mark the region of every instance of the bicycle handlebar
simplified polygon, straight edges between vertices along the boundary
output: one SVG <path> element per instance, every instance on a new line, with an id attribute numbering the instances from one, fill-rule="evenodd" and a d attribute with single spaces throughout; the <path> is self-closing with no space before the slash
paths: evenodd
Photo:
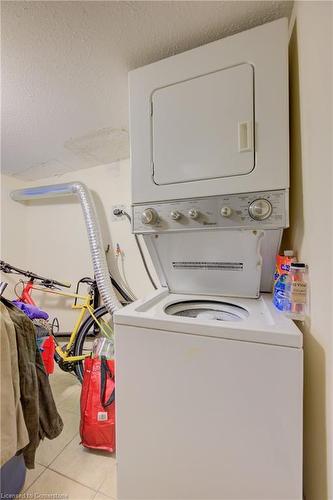
<path id="1" fill-rule="evenodd" d="M 36 280 L 41 281 L 41 285 L 48 287 L 52 287 L 56 285 L 67 288 L 71 288 L 71 283 L 63 283 L 56 280 L 43 277 L 29 271 L 25 271 L 21 269 L 15 267 L 3 261 L 0 261 L 0 270 L 6 273 L 20 274 L 29 278 L 32 280 Z"/>

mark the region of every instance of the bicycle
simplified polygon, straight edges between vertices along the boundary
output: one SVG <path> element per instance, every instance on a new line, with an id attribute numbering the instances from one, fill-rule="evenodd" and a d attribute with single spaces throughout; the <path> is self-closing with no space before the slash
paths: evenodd
<path id="1" fill-rule="evenodd" d="M 29 271 L 22 270 L 0 260 L 0 270 L 6 273 L 19 274 L 29 278 L 28 281 L 21 280 L 18 282 L 23 284 L 22 293 L 17 298 L 32 305 L 36 305 L 32 297 L 32 291 L 34 290 L 75 299 L 71 308 L 81 310 L 76 321 L 68 342 L 64 345 L 60 345 L 55 336 L 53 331 L 49 332 L 53 337 L 56 346 L 54 359 L 62 370 L 66 372 L 73 372 L 82 384 L 83 378 L 83 360 L 92 354 L 92 345 L 96 338 L 102 336 L 110 338 L 113 334 L 112 323 L 112 317 L 105 307 L 98 305 L 99 295 L 95 280 L 88 277 L 83 278 L 78 282 L 75 293 L 61 291 L 58 287 L 64 287 L 68 288 L 72 285 L 68 283 L 63 283 L 53 279 L 43 277 Z M 118 284 L 110 274 L 111 281 L 121 296 L 123 305 L 132 301 L 124 289 Z M 81 282 L 89 286 L 87 295 L 80 295 L 79 288 Z M 85 319 L 86 313 L 90 315 Z M 35 285 L 36 281 L 39 286 Z"/>

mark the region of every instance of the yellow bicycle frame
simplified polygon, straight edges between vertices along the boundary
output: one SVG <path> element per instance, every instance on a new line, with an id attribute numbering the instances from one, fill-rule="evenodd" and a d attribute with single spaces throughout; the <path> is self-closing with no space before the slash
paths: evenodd
<path id="1" fill-rule="evenodd" d="M 56 353 L 62 358 L 63 362 L 75 362 L 84 360 L 89 354 L 78 356 L 70 356 L 69 353 L 76 339 L 79 330 L 87 310 L 90 315 L 98 326 L 103 332 L 106 337 L 110 338 L 112 331 L 111 327 L 105 323 L 104 325 L 96 318 L 93 307 L 91 305 L 91 295 L 80 295 L 80 294 L 57 291 L 36 287 L 32 287 L 32 289 L 41 291 L 45 293 L 49 293 L 81 300 L 84 302 L 80 303 L 74 302 L 71 308 L 81 310 L 73 330 L 71 333 L 69 341 L 65 346 L 65 350 L 59 345 L 56 346 Z M 108 333 L 104 327 L 107 326 L 110 330 Z"/>

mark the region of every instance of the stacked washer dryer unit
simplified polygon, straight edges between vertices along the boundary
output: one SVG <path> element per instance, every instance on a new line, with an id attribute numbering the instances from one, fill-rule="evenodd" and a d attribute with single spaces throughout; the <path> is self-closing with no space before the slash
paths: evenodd
<path id="1" fill-rule="evenodd" d="M 302 498 L 302 338 L 295 324 L 275 311 L 271 303 L 271 291 L 275 256 L 279 249 L 283 228 L 288 227 L 288 193 L 289 181 L 288 126 L 287 19 L 282 19 L 135 70 L 130 75 L 130 120 L 132 175 L 133 232 L 143 235 L 161 282 L 161 289 L 115 313 L 117 370 L 117 447 L 119 500 L 270 499 L 289 500 Z"/>

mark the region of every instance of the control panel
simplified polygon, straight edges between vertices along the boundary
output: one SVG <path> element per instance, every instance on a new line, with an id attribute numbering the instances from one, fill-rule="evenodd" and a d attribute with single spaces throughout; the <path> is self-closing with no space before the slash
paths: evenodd
<path id="1" fill-rule="evenodd" d="M 178 231 L 211 228 L 239 229 L 237 228 L 272 229 L 288 227 L 288 190 L 278 190 L 276 191 L 260 192 L 226 195 L 203 198 L 197 198 L 138 205 L 133 206 L 133 230 L 137 233 L 155 233 L 169 231 Z"/>

